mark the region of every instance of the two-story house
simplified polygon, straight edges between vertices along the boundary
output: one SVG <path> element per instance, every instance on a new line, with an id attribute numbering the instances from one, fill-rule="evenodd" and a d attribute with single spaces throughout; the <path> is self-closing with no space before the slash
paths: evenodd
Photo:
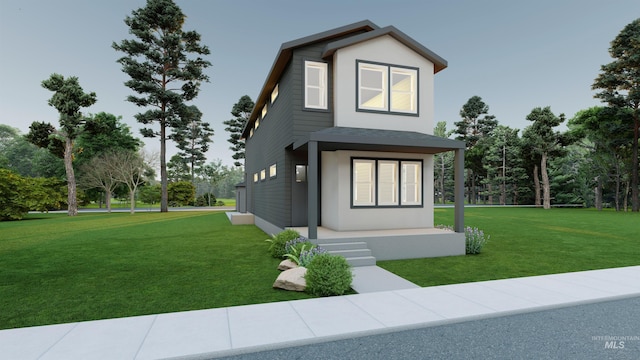
<path id="1" fill-rule="evenodd" d="M 295 228 L 316 243 L 365 243 L 368 250 L 378 259 L 394 259 L 464 254 L 463 213 L 463 172 L 464 142 L 432 136 L 434 100 L 434 75 L 447 67 L 447 61 L 392 26 L 381 28 L 369 21 L 363 21 L 285 43 L 281 46 L 243 132 L 245 141 L 246 203 L 241 206 L 252 214 L 256 225 L 271 235 L 285 228 Z M 456 204 L 455 233 L 434 229 L 433 188 L 433 154 L 455 150 Z M 369 258 L 362 252 L 354 251 L 355 257 Z M 358 247 L 345 245 L 345 250 Z"/>

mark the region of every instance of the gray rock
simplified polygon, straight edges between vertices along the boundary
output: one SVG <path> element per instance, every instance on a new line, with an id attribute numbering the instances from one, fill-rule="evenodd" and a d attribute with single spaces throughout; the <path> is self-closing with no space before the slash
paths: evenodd
<path id="1" fill-rule="evenodd" d="M 289 259 L 285 259 L 287 260 L 284 260 L 279 264 L 278 269 L 279 270 L 283 271 L 298 267 L 298 265 L 294 262 Z"/>

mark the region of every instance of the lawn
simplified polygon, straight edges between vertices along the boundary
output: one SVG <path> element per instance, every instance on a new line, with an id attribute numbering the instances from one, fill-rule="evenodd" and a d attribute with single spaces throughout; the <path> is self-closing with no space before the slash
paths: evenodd
<path id="1" fill-rule="evenodd" d="M 28 220 L 0 223 L 0 329 L 169 312 L 308 298 L 306 294 L 273 289 L 272 285 L 279 273 L 277 269 L 278 260 L 271 258 L 267 252 L 266 234 L 254 226 L 231 226 L 223 212 L 180 212 L 163 213 L 92 213 L 70 218 L 63 214 L 29 215 Z"/>
<path id="2" fill-rule="evenodd" d="M 588 209 L 493 208 L 466 207 L 465 212 L 465 225 L 479 228 L 491 237 L 480 255 L 391 261 L 379 261 L 378 265 L 421 286 L 428 286 L 548 274 L 636 265 L 640 265 L 640 213 L 617 213 L 613 211 L 599 211 Z M 453 224 L 453 209 L 435 209 L 435 224 Z"/>
<path id="3" fill-rule="evenodd" d="M 230 306 L 308 298 L 306 294 L 273 289 L 272 284 L 279 273 L 276 269 L 278 261 L 267 254 L 266 234 L 254 226 L 231 226 L 223 212 L 176 211 L 167 213 L 82 213 L 75 218 L 62 214 L 31 214 L 26 220 L 0 223 L 0 329 Z M 466 225 L 479 227 L 492 237 L 480 255 L 395 261 L 379 261 L 378 265 L 423 286 L 475 281 L 635 265 L 640 265 L 640 214 L 582 209 L 466 208 L 465 214 Z M 435 209 L 436 224 L 453 224 L 453 209 Z"/>

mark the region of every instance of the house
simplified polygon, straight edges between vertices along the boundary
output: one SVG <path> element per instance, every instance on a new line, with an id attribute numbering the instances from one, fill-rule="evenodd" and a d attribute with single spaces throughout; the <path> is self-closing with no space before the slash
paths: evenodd
<path id="1" fill-rule="evenodd" d="M 331 250 L 341 250 L 356 265 L 369 265 L 376 260 L 458 255 L 465 254 L 463 227 L 463 174 L 464 142 L 432 136 L 434 100 L 434 75 L 447 67 L 447 61 L 392 26 L 381 28 L 369 21 L 362 21 L 285 43 L 280 48 L 244 130 L 246 180 L 240 208 L 245 209 L 258 227 L 271 234 L 293 227 L 313 241 Z M 455 233 L 434 228 L 433 187 L 433 154 L 455 150 L 456 204 Z"/>

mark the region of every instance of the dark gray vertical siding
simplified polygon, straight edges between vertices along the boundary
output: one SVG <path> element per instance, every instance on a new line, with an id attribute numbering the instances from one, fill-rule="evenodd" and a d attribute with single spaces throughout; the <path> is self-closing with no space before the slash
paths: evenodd
<path id="1" fill-rule="evenodd" d="M 285 147 L 293 142 L 291 102 L 292 95 L 290 70 L 290 66 L 288 66 L 279 82 L 279 95 L 275 102 L 267 104 L 267 116 L 261 120 L 258 128 L 246 143 L 246 169 L 248 180 L 247 185 L 249 203 L 248 207 L 250 212 L 267 221 L 280 227 L 289 226 L 290 217 L 290 191 L 288 191 L 287 170 L 288 165 L 285 156 Z M 253 183 L 253 174 L 259 173 L 263 168 L 266 172 L 266 179 Z M 269 178 L 269 168 L 272 164 L 276 164 L 277 174 L 275 178 Z"/>
<path id="2" fill-rule="evenodd" d="M 293 123 L 293 135 L 295 140 L 306 137 L 312 132 L 334 126 L 333 117 L 333 65 L 331 61 L 324 60 L 320 57 L 323 49 L 326 43 L 319 43 L 294 50 L 291 65 L 294 91 L 292 102 L 292 110 L 295 121 Z M 328 62 L 328 111 L 308 110 L 304 110 L 304 60 L 323 62 Z"/>
<path id="3" fill-rule="evenodd" d="M 247 176 L 247 187 L 248 211 L 277 226 L 284 227 L 292 225 L 292 184 L 295 169 L 292 164 L 299 162 L 306 162 L 306 153 L 293 153 L 291 145 L 297 140 L 307 138 L 309 133 L 334 126 L 333 113 L 333 66 L 331 59 L 323 60 L 320 55 L 327 42 L 322 42 L 293 49 L 292 58 L 281 76 L 279 83 L 279 96 L 272 108 L 269 103 L 266 118 L 260 122 L 259 128 L 255 131 L 254 136 L 246 141 L 246 156 L 245 165 Z M 328 62 L 328 111 L 304 110 L 304 64 L 305 60 Z M 253 174 L 263 169 L 267 170 L 267 179 L 253 183 Z M 269 165 L 277 163 L 278 176 L 274 179 L 268 177 Z"/>

